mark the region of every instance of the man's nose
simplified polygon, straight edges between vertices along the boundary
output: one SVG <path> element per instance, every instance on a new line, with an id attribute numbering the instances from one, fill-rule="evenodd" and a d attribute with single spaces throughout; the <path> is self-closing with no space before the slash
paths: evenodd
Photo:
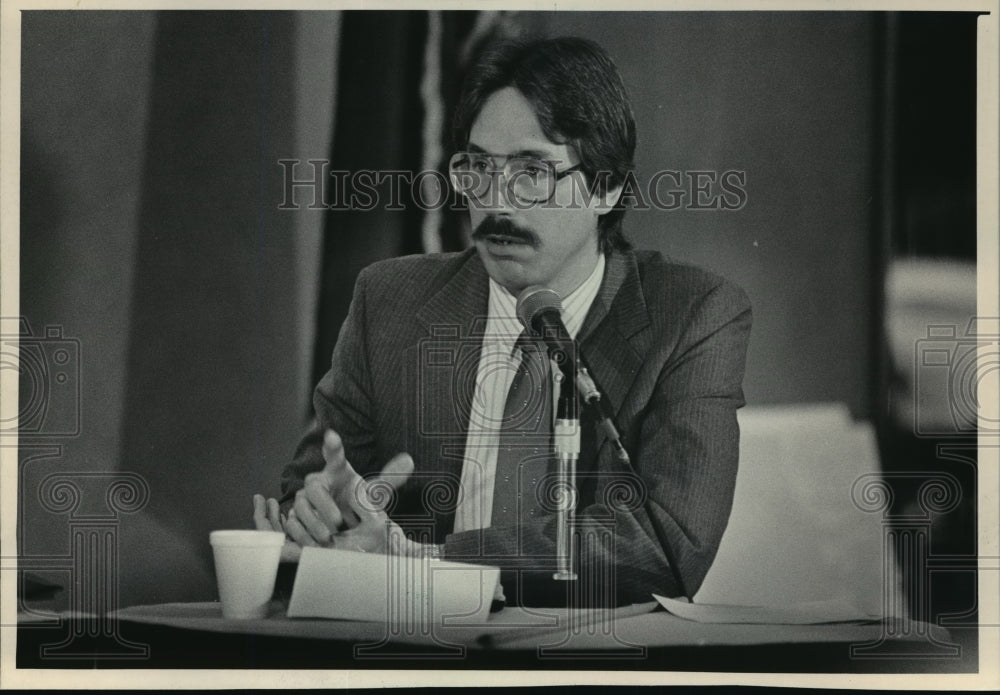
<path id="1" fill-rule="evenodd" d="M 504 170 L 499 170 L 490 173 L 491 178 L 489 190 L 482 203 L 481 207 L 495 214 L 509 214 L 514 208 L 513 195 L 508 178 Z"/>

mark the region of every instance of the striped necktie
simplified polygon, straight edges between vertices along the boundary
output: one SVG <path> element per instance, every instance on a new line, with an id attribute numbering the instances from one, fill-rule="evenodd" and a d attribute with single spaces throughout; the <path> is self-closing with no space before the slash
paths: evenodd
<path id="1" fill-rule="evenodd" d="M 539 484 L 549 468 L 549 462 L 552 457 L 552 405 L 550 365 L 545 345 L 522 332 L 515 345 L 521 357 L 518 369 L 512 381 L 506 400 L 500 434 L 495 477 L 491 526 L 496 527 L 516 525 L 521 519 L 528 520 L 540 516 L 540 504 L 536 493 Z"/>

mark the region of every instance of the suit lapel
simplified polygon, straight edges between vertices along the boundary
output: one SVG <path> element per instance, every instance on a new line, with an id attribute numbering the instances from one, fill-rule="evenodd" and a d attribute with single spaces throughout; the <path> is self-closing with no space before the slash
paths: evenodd
<path id="1" fill-rule="evenodd" d="M 417 314 L 418 321 L 424 325 L 430 344 L 452 352 L 449 358 L 442 351 L 438 356 L 451 362 L 452 369 L 429 369 L 420 385 L 437 403 L 449 403 L 455 406 L 441 411 L 442 421 L 429 423 L 436 432 L 446 432 L 464 436 L 468 428 L 469 411 L 466 406 L 472 402 L 481 346 L 488 310 L 488 276 L 476 252 L 473 248 L 468 252 L 458 271 L 433 293 Z"/>
<path id="2" fill-rule="evenodd" d="M 430 327 L 460 323 L 477 324 L 480 320 L 484 321 L 487 315 L 489 286 L 487 273 L 475 249 L 471 247 L 459 257 L 459 266 L 457 271 L 447 278 L 433 291 L 425 304 L 417 313 L 417 319 L 426 326 Z"/>
<path id="3" fill-rule="evenodd" d="M 444 484 L 450 492 L 425 490 L 421 495 L 428 511 L 434 516 L 439 539 L 452 530 L 454 507 L 464 460 L 464 449 L 488 308 L 488 276 L 475 250 L 471 249 L 465 255 L 457 271 L 445 278 L 415 316 L 425 330 L 421 336 L 414 392 L 418 394 L 419 411 L 415 414 L 418 427 L 411 429 L 411 449 L 415 452 L 418 467 L 433 473 L 434 485 Z M 429 478 L 422 482 L 431 484 Z"/>
<path id="4" fill-rule="evenodd" d="M 583 359 L 588 365 L 595 381 L 609 403 L 612 412 L 617 414 L 621 408 L 625 397 L 642 363 L 642 354 L 630 340 L 650 324 L 634 255 L 630 252 L 622 253 L 615 252 L 608 257 L 604 278 L 600 289 L 583 324 L 578 338 Z"/>

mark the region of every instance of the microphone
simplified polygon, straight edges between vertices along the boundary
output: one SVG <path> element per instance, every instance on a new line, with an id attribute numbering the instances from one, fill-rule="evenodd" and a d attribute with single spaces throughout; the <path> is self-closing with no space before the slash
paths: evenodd
<path id="1" fill-rule="evenodd" d="M 575 340 L 571 338 L 561 319 L 562 304 L 559 295 L 551 289 L 540 286 L 528 286 L 517 297 L 516 312 L 519 320 L 525 328 L 540 335 L 549 348 L 566 377 L 575 381 L 578 391 L 586 404 L 592 407 L 598 418 L 598 425 L 607 435 L 613 446 L 620 461 L 627 464 L 630 460 L 613 422 L 605 400 L 591 377 Z"/>
<path id="2" fill-rule="evenodd" d="M 561 319 L 561 300 L 558 294 L 552 290 L 541 286 L 531 286 L 524 289 L 518 296 L 516 310 L 519 320 L 526 329 L 540 335 L 549 347 L 567 378 L 575 380 L 577 372 L 575 342 L 569 335 Z"/>

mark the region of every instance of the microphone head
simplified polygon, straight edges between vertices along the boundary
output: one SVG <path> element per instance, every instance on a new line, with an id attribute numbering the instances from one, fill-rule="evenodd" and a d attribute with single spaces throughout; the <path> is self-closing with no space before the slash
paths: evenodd
<path id="1" fill-rule="evenodd" d="M 534 330 L 533 325 L 536 316 L 547 311 L 554 310 L 558 315 L 562 312 L 561 299 L 557 293 L 550 289 L 542 286 L 529 286 L 520 292 L 517 299 L 516 311 L 519 319 L 523 326 L 530 331 Z"/>

